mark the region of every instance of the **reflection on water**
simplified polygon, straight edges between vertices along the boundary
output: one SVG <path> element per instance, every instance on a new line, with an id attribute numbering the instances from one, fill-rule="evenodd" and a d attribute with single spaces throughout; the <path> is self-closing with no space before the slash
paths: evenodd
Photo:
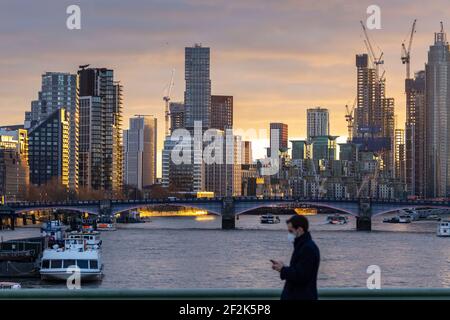
<path id="1" fill-rule="evenodd" d="M 103 255 L 105 266 L 105 278 L 101 283 L 85 285 L 89 287 L 114 288 L 204 288 L 208 287 L 265 288 L 277 288 L 283 286 L 278 276 L 270 267 L 269 259 L 280 259 L 288 263 L 292 248 L 288 242 L 284 221 L 289 217 L 280 215 L 282 223 L 273 225 L 260 225 L 258 216 L 242 215 L 237 222 L 237 230 L 229 231 L 220 230 L 221 218 L 217 216 L 185 217 L 152 217 L 150 222 L 137 224 L 120 225 L 116 232 L 103 232 Z M 382 217 L 373 218 L 373 232 L 355 232 L 355 219 L 350 217 L 348 225 L 331 225 L 325 223 L 326 215 L 309 216 L 313 237 L 320 247 L 322 259 L 319 275 L 319 287 L 365 287 L 367 266 L 374 264 L 381 266 L 383 287 L 450 287 L 450 238 L 440 238 L 435 236 L 437 221 L 422 221 L 409 224 L 382 224 Z M 37 228 L 20 228 L 15 231 L 1 231 L 0 235 L 6 239 L 35 235 L 39 232 Z M 32 280 L 20 280 L 25 287 L 49 287 L 64 286 Z"/>

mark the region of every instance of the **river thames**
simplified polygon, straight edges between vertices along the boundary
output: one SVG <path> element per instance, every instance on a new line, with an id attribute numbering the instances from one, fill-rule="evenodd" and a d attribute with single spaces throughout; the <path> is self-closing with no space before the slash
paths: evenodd
<path id="1" fill-rule="evenodd" d="M 220 229 L 221 217 L 152 217 L 151 222 L 139 224 L 118 224 L 118 231 L 102 232 L 103 245 L 104 277 L 102 282 L 82 284 L 88 288 L 280 288 L 283 284 L 276 272 L 271 269 L 270 259 L 279 259 L 288 264 L 293 245 L 288 242 L 284 222 L 289 216 L 280 216 L 282 223 L 273 225 L 260 225 L 259 216 L 243 215 L 237 222 L 237 230 L 225 231 Z M 340 226 L 325 224 L 326 215 L 309 216 L 312 236 L 321 250 L 321 261 L 318 283 L 319 287 L 365 287 L 368 275 L 365 271 L 369 265 L 378 265 L 381 269 L 381 287 L 450 287 L 450 238 L 440 238 L 436 236 L 437 221 L 420 221 L 407 224 L 382 224 L 382 217 L 373 218 L 373 232 L 355 232 L 355 218 L 349 216 L 349 224 Z M 0 235 L 5 240 L 39 235 L 39 228 L 30 226 L 12 231 L 0 231 Z M 34 279 L 15 279 L 26 288 L 57 288 L 65 285 L 45 282 Z"/>

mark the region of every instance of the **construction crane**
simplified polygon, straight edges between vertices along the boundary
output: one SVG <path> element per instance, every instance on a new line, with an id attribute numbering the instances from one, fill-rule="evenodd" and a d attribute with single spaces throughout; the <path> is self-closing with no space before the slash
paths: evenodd
<path id="1" fill-rule="evenodd" d="M 379 163 L 377 159 L 377 163 L 375 165 L 375 169 L 373 174 L 371 175 L 367 175 L 364 177 L 360 186 L 357 190 L 357 198 L 360 198 L 361 194 L 361 193 L 367 184 L 372 181 L 372 182 L 376 183 L 378 179 L 379 173 Z M 369 192 L 368 195 L 370 198 L 370 189 L 367 191 Z"/>
<path id="2" fill-rule="evenodd" d="M 406 64 L 406 79 L 410 79 L 410 70 L 411 52 L 411 48 L 413 40 L 414 34 L 416 31 L 415 26 L 416 28 L 416 23 L 417 19 L 416 18 L 413 22 L 409 39 L 408 46 L 406 49 L 405 42 L 404 40 L 402 43 L 402 53 L 401 58 L 402 64 Z"/>
<path id="3" fill-rule="evenodd" d="M 169 105 L 171 93 L 172 90 L 174 85 L 174 77 L 175 69 L 172 70 L 171 78 L 169 83 L 166 87 L 165 92 L 163 99 L 165 102 L 165 135 L 167 138 L 170 134 L 169 133 Z"/>
<path id="4" fill-rule="evenodd" d="M 352 141 L 353 129 L 354 111 L 356 106 L 357 98 L 355 97 L 353 105 L 351 109 L 350 110 L 348 105 L 345 105 L 346 111 L 345 118 L 347 123 L 348 133 L 348 137 L 347 141 L 349 142 Z"/>
<path id="5" fill-rule="evenodd" d="M 383 54 L 385 53 L 381 52 L 379 57 L 377 57 L 371 43 L 365 26 L 364 25 L 363 21 L 360 21 L 363 31 L 365 37 L 365 41 L 364 42 L 368 50 L 368 53 L 370 58 L 372 62 L 375 66 L 377 79 L 378 80 L 379 69 L 379 65 L 380 65 L 384 64 L 384 60 L 382 60 Z"/>

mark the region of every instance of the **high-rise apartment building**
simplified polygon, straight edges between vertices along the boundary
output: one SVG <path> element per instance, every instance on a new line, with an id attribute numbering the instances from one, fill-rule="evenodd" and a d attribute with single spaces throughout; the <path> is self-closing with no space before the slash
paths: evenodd
<path id="1" fill-rule="evenodd" d="M 330 134 L 329 119 L 329 114 L 328 109 L 319 107 L 311 108 L 307 109 L 307 138 L 309 142 L 313 137 L 318 136 L 327 136 Z"/>
<path id="2" fill-rule="evenodd" d="M 123 158 L 122 129 L 122 85 L 114 80 L 114 70 L 103 68 L 82 68 L 78 71 L 79 81 L 80 110 L 79 157 L 80 168 L 79 179 L 79 185 L 88 189 L 103 190 L 111 192 L 120 192 L 123 185 Z"/>
<path id="3" fill-rule="evenodd" d="M 414 79 L 405 79 L 406 95 L 406 112 L 405 135 L 405 153 L 406 187 L 409 195 L 416 195 L 420 197 L 425 197 L 425 118 L 425 71 L 420 71 L 415 74 Z"/>
<path id="4" fill-rule="evenodd" d="M 292 148 L 292 160 L 302 160 L 306 158 L 306 156 L 307 142 L 303 140 L 291 140 Z"/>
<path id="5" fill-rule="evenodd" d="M 132 186 L 140 190 L 147 186 L 153 185 L 156 180 L 157 154 L 157 119 L 151 116 L 138 116 L 130 119 L 129 129 L 124 131 L 124 181 L 126 185 Z"/>
<path id="6" fill-rule="evenodd" d="M 211 128 L 212 128 L 224 131 L 233 127 L 233 96 L 212 95 L 211 98 Z"/>
<path id="7" fill-rule="evenodd" d="M 337 147 L 336 142 L 337 136 L 317 136 L 312 139 L 312 160 L 336 160 L 336 153 Z"/>
<path id="8" fill-rule="evenodd" d="M 204 190 L 212 192 L 217 196 L 236 196 L 241 195 L 241 188 L 242 178 L 241 176 L 242 140 L 240 136 L 233 136 L 232 140 L 226 142 L 233 144 L 230 146 L 222 145 L 220 156 L 219 154 L 215 154 L 216 160 L 214 163 L 204 163 L 204 173 L 205 177 Z M 219 137 L 224 141 L 226 140 L 224 131 L 220 130 L 214 129 L 214 136 Z M 212 130 L 209 131 L 211 134 Z"/>
<path id="9" fill-rule="evenodd" d="M 406 175 L 405 160 L 405 130 L 403 129 L 395 129 L 394 150 L 395 177 L 400 181 L 405 182 Z"/>
<path id="10" fill-rule="evenodd" d="M 277 134 L 278 134 L 278 145 L 279 149 L 278 151 L 284 152 L 288 150 L 288 125 L 283 123 L 270 123 L 270 150 L 272 150 L 272 140 L 275 139 Z"/>
<path id="11" fill-rule="evenodd" d="M 172 132 L 177 129 L 185 128 L 185 108 L 184 103 L 180 102 L 171 102 L 169 106 L 170 120 L 170 131 Z"/>
<path id="12" fill-rule="evenodd" d="M 447 41 L 446 34 L 442 28 L 439 32 L 435 33 L 434 40 L 434 44 L 430 46 L 428 54 L 428 61 L 426 65 L 426 141 L 426 161 L 427 197 L 448 197 L 450 194 L 450 126 L 450 58 L 449 45 Z"/>
<path id="13" fill-rule="evenodd" d="M 194 46 L 185 48 L 185 124 L 186 127 L 191 130 L 194 126 L 194 121 L 201 121 L 203 130 L 211 127 L 211 91 L 210 68 L 210 48 L 202 47 L 199 43 Z"/>
<path id="14" fill-rule="evenodd" d="M 36 185 L 44 185 L 49 182 L 56 181 L 63 186 L 69 187 L 69 180 L 70 172 L 69 167 L 70 157 L 69 159 L 70 151 L 69 145 L 70 135 L 70 122 L 68 113 L 64 107 L 56 110 L 28 132 L 29 150 L 30 182 Z"/>
<path id="15" fill-rule="evenodd" d="M 41 89 L 38 94 L 38 100 L 32 101 L 31 106 L 31 111 L 25 113 L 25 129 L 32 129 L 44 121 L 56 111 L 64 107 L 68 115 L 69 125 L 69 189 L 75 192 L 78 188 L 78 144 L 79 116 L 78 87 L 78 78 L 76 74 L 56 72 L 46 72 L 42 77 L 42 82 Z"/>
<path id="16" fill-rule="evenodd" d="M 244 164 L 249 165 L 253 163 L 252 146 L 252 142 L 250 141 L 242 141 L 242 164 Z"/>
<path id="17" fill-rule="evenodd" d="M 25 200 L 28 184 L 29 186 L 29 174 L 28 151 L 28 141 L 27 130 L 22 129 L 12 130 L 8 130 L 0 129 L 0 196 L 4 197 L 5 200 L 17 201 L 18 200 Z"/>

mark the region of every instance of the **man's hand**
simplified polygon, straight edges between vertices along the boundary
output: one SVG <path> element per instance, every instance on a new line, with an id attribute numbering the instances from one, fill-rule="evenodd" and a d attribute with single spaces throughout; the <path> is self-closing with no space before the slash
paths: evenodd
<path id="1" fill-rule="evenodd" d="M 278 271 L 279 273 L 284 266 L 284 263 L 280 261 L 273 261 L 272 264 L 273 262 L 272 267 L 272 269 Z"/>

